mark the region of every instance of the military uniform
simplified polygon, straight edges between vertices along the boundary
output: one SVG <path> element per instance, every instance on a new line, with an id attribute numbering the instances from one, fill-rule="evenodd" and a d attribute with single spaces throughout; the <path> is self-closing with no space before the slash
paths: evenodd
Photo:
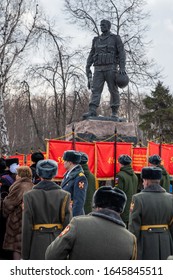
<path id="1" fill-rule="evenodd" d="M 158 165 L 158 167 L 162 169 L 162 177 L 160 181 L 160 185 L 168 192 L 170 192 L 170 177 L 168 173 L 165 168 L 161 165 Z"/>
<path id="2" fill-rule="evenodd" d="M 84 210 L 84 206 L 85 202 L 88 183 L 83 171 L 82 167 L 80 165 L 76 165 L 69 173 L 69 171 L 65 173 L 64 178 L 62 181 L 61 186 L 63 190 L 67 191 L 71 194 L 72 206 L 72 210 L 73 216 L 83 215 L 85 214 Z"/>
<path id="3" fill-rule="evenodd" d="M 127 197 L 127 200 L 126 205 L 124 211 L 121 215 L 122 218 L 125 224 L 128 226 L 129 216 L 130 205 L 132 197 L 136 192 L 137 194 L 138 183 L 138 179 L 132 168 L 130 164 L 131 162 L 131 157 L 130 157 L 127 155 L 121 155 L 118 160 L 122 164 L 124 164 L 125 165 L 121 167 L 119 173 L 117 173 L 116 177 L 115 186 L 124 191 Z"/>
<path id="4" fill-rule="evenodd" d="M 133 196 L 131 206 L 129 220 L 129 230 L 135 235 L 137 239 L 138 255 L 138 259 L 143 260 L 166 260 L 169 255 L 173 254 L 173 196 L 165 191 L 162 187 L 157 184 L 152 184 L 145 188 L 139 193 Z"/>
<path id="5" fill-rule="evenodd" d="M 94 174 L 91 173 L 89 169 L 88 164 L 82 164 L 82 167 L 84 171 L 84 173 L 86 177 L 88 182 L 88 186 L 87 190 L 85 203 L 84 208 L 85 214 L 89 214 L 92 210 L 92 201 L 93 195 L 96 189 L 96 180 Z"/>
<path id="6" fill-rule="evenodd" d="M 86 216 L 74 217 L 71 222 L 66 228 L 47 249 L 45 255 L 46 259 L 53 260 L 57 259 L 58 260 L 68 259 L 73 260 L 130 260 L 136 258 L 136 240 L 135 236 L 128 231 L 125 227 L 125 225 L 119 216 L 114 211 L 107 209 L 103 209 L 96 212 L 93 212 Z"/>
<path id="7" fill-rule="evenodd" d="M 150 164 L 152 164 L 152 166 L 159 167 L 162 171 L 162 177 L 160 181 L 160 186 L 161 186 L 168 192 L 170 192 L 170 178 L 168 173 L 164 167 L 161 163 L 162 160 L 160 156 L 156 154 L 155 154 L 151 156 L 150 156 L 148 161 L 149 161 Z"/>
<path id="8" fill-rule="evenodd" d="M 24 195 L 24 207 L 23 220 L 22 243 L 22 259 L 35 259 L 40 260 L 45 258 L 45 252 L 47 247 L 61 232 L 67 225 L 71 219 L 71 215 L 69 207 L 70 201 L 70 194 L 62 190 L 55 182 L 42 180 L 41 182 L 34 186 L 32 190 Z"/>

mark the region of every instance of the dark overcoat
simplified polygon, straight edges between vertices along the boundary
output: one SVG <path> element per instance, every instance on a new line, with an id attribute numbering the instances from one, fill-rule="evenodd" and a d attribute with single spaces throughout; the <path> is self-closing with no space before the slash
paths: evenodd
<path id="1" fill-rule="evenodd" d="M 69 222 L 71 218 L 70 206 L 70 194 L 67 192 L 62 190 L 55 182 L 51 181 L 44 180 L 39 183 L 33 187 L 32 191 L 29 192 L 24 195 L 24 204 L 22 234 L 22 258 L 24 259 L 39 260 L 44 259 L 45 253 L 47 247 L 61 232 L 65 228 Z"/>
<path id="2" fill-rule="evenodd" d="M 114 211 L 107 209 L 103 209 L 96 212 L 93 212 L 88 215 L 84 216 L 74 217 L 71 222 L 61 234 L 49 246 L 46 251 L 46 259 L 53 260 L 61 260 L 65 259 L 76 260 L 125 260 L 136 259 L 136 240 L 135 236 L 128 231 L 125 227 L 125 225 L 120 217 Z"/>
<path id="3" fill-rule="evenodd" d="M 88 182 L 85 175 L 84 176 L 84 172 L 81 166 L 80 165 L 76 165 L 70 172 L 68 176 L 67 177 L 68 172 L 66 173 L 65 174 L 61 184 L 62 189 L 69 192 L 71 194 L 72 206 L 72 210 L 73 216 L 83 215 L 85 214 L 84 210 L 84 206 L 86 197 L 86 194 L 88 186 Z"/>
<path id="4" fill-rule="evenodd" d="M 157 185 L 151 185 L 144 189 L 139 193 L 133 196 L 131 206 L 129 221 L 129 230 L 135 235 L 137 239 L 138 253 L 138 259 L 147 260 L 166 260 L 168 256 L 173 254 L 173 198 L 172 194 L 167 193 L 161 186 Z"/>

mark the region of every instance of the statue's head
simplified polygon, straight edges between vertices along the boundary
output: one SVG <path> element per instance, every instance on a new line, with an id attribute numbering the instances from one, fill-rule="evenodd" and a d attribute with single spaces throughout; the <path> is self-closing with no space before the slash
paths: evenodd
<path id="1" fill-rule="evenodd" d="M 111 22 L 108 20 L 104 20 L 106 19 L 102 20 L 101 20 L 100 24 L 101 30 L 102 32 L 110 30 L 111 26 Z"/>

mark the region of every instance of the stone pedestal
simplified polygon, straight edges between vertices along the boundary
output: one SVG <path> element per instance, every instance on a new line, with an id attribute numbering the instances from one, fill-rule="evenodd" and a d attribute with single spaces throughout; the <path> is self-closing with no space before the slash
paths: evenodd
<path id="1" fill-rule="evenodd" d="M 137 140 L 135 132 L 135 128 L 133 123 L 123 122 L 118 122 L 106 120 L 92 119 L 88 119 L 81 121 L 72 123 L 72 124 L 67 125 L 66 130 L 66 135 L 71 133 L 74 124 L 74 129 L 76 141 L 80 142 L 82 139 L 89 142 L 98 141 L 105 141 L 109 142 L 114 141 L 115 127 L 117 131 L 117 141 L 120 142 L 122 141 L 127 142 L 133 142 L 136 144 Z M 68 140 L 72 140 L 72 134 L 65 139 Z"/>

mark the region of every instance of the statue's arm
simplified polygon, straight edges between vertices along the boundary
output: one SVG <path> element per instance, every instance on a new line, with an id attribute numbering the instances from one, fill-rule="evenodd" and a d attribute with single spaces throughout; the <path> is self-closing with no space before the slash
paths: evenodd
<path id="1" fill-rule="evenodd" d="M 92 46 L 89 54 L 87 59 L 86 68 L 86 73 L 87 77 L 91 76 L 89 75 L 92 74 L 90 68 L 92 65 L 94 61 L 93 56 L 94 58 L 95 52 L 95 37 L 92 42 Z"/>
<path id="2" fill-rule="evenodd" d="M 120 67 L 119 72 L 122 74 L 126 74 L 125 66 L 126 62 L 126 56 L 124 48 L 124 45 L 122 41 L 120 36 L 118 35 L 116 35 L 116 42 L 118 55 L 118 59 L 119 69 Z"/>

